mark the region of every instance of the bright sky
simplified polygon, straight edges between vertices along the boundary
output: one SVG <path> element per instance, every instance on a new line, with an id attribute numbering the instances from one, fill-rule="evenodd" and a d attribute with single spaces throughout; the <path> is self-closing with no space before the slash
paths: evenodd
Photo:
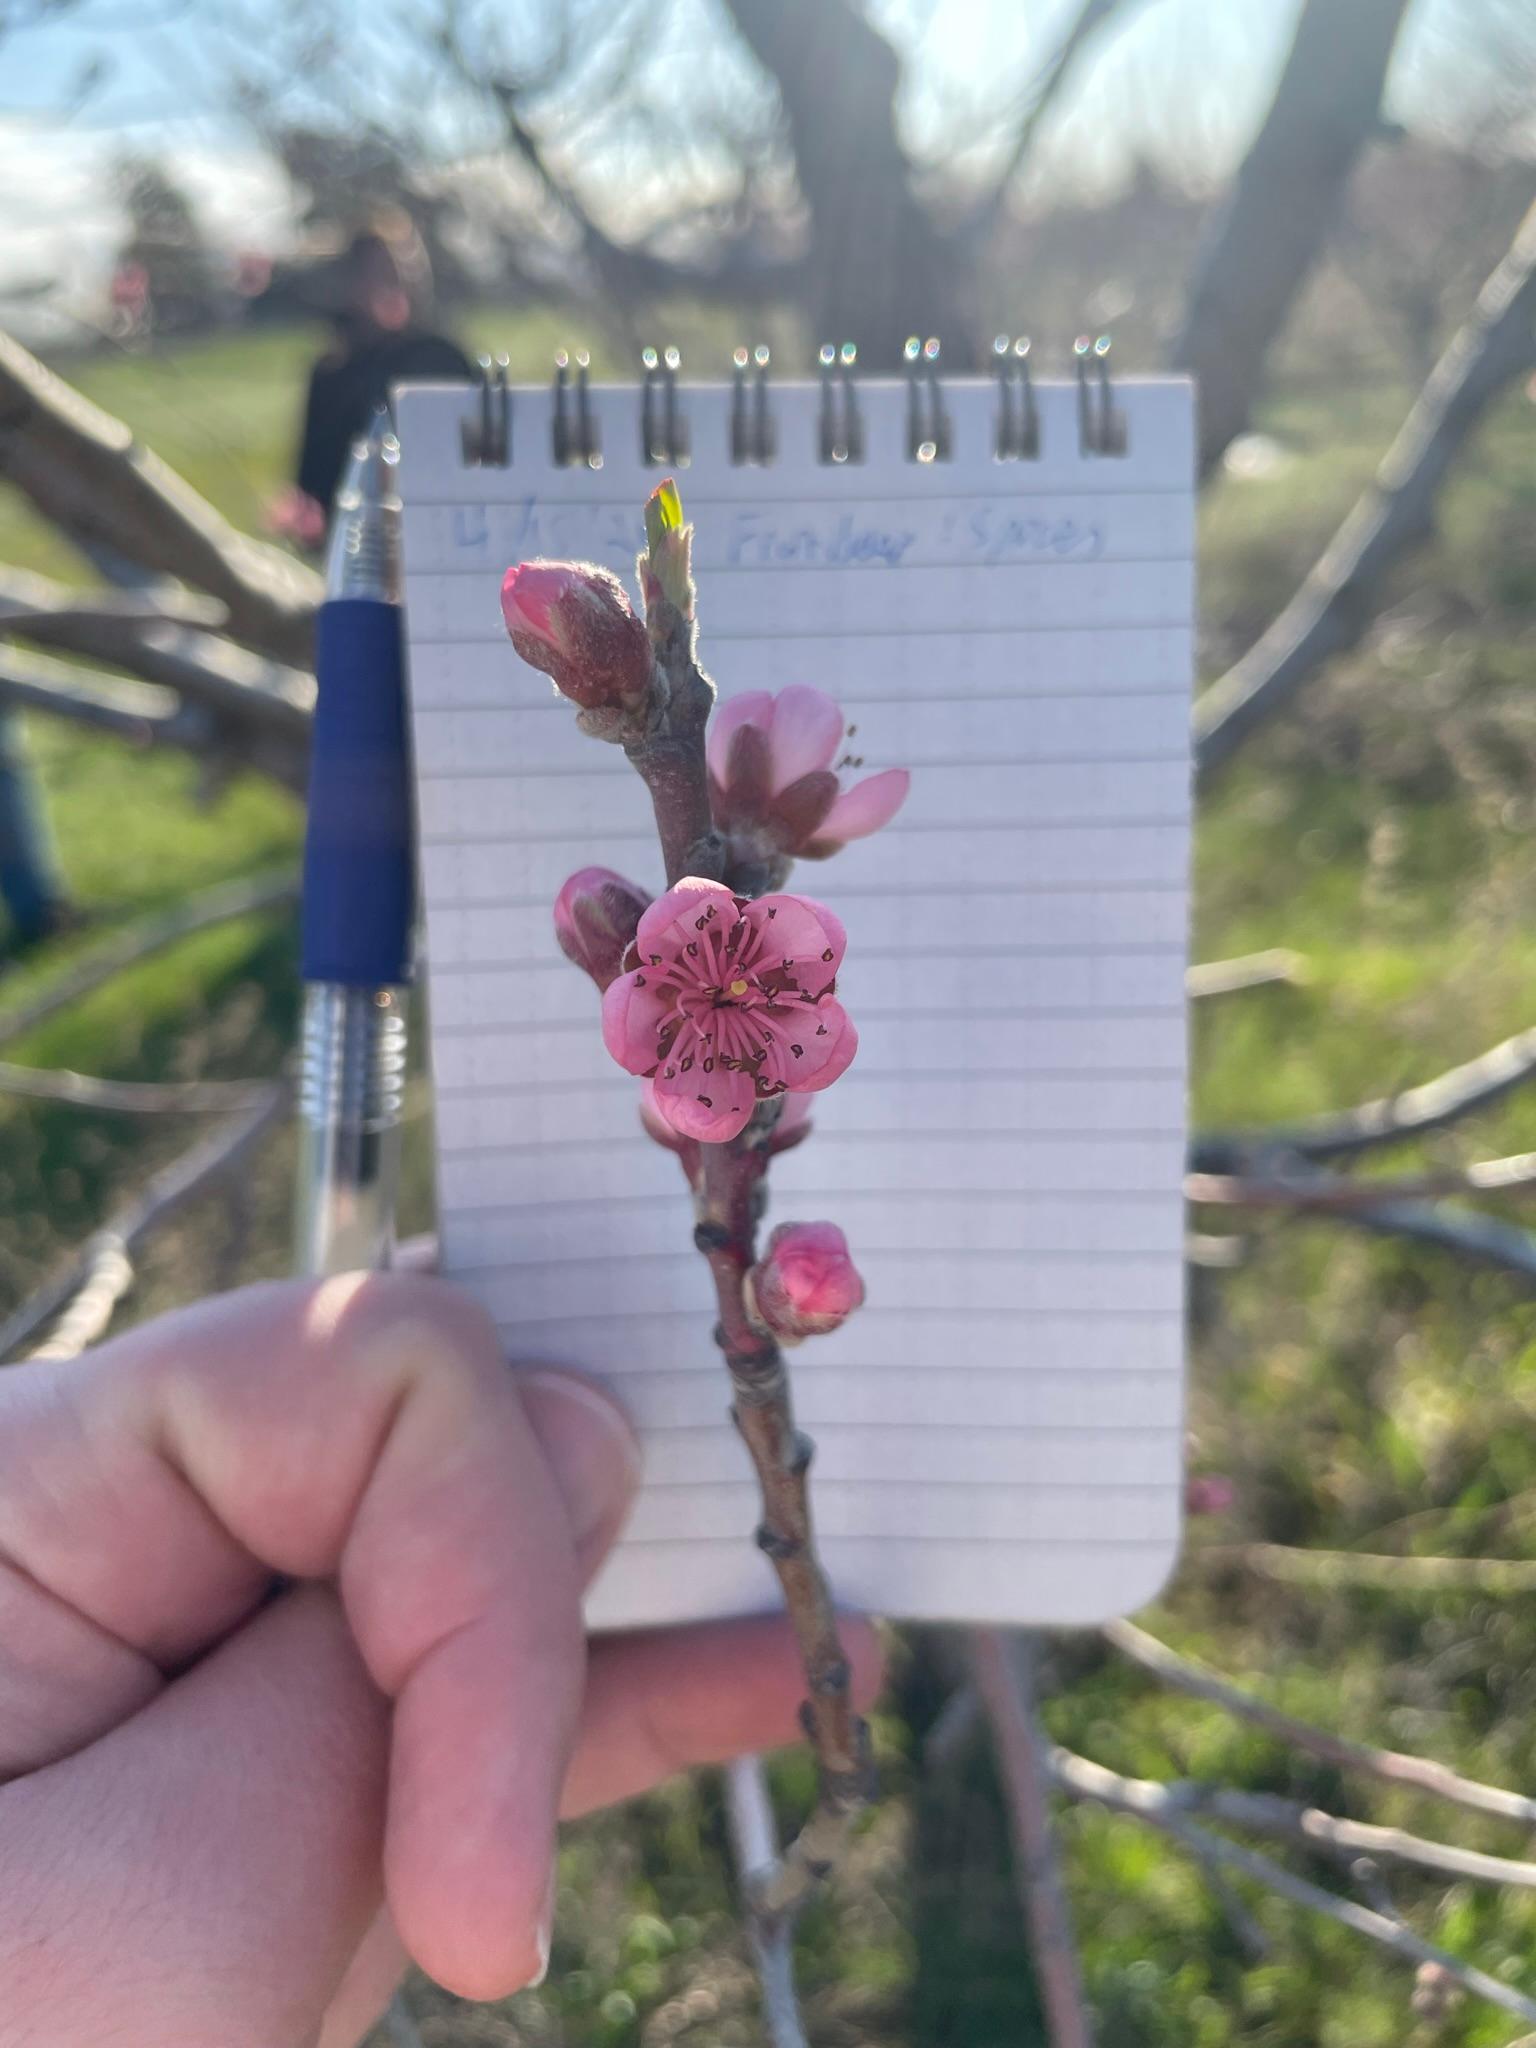
<path id="1" fill-rule="evenodd" d="M 0 301 L 36 290 L 80 304 L 97 291 L 120 227 L 107 176 L 112 161 L 128 146 L 163 156 L 191 193 L 212 237 L 229 248 L 278 249 L 288 230 L 283 183 L 226 109 L 219 78 L 232 49 L 228 0 L 85 0 L 76 12 L 10 33 L 0 62 Z M 1217 178 L 1228 168 L 1260 117 L 1300 0 L 1141 0 L 1067 100 L 1042 152 L 1042 175 L 1111 183 L 1138 154 L 1148 154 L 1191 178 Z M 869 0 L 877 20 L 914 59 L 904 120 L 915 146 L 949 147 L 956 135 L 979 136 L 971 157 L 984 168 L 989 126 L 1056 44 L 1078 0 Z M 1467 53 L 1469 23 L 1497 0 L 1415 0 L 1393 70 L 1390 111 L 1413 124 L 1431 122 L 1477 67 Z M 712 9 L 712 0 L 679 0 L 675 33 L 686 38 Z M 368 19 L 369 0 L 328 0 L 327 17 Z M 504 0 L 507 6 L 538 14 L 540 0 Z"/>

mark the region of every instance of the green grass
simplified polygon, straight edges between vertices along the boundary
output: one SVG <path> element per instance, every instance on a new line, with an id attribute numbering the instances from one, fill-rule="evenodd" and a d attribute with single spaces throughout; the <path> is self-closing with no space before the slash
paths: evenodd
<path id="1" fill-rule="evenodd" d="M 1306 956 L 1306 986 L 1250 992 L 1202 1005 L 1196 1029 L 1196 1117 L 1208 1128 L 1289 1119 L 1422 1079 L 1531 1023 L 1536 1006 L 1532 833 L 1536 730 L 1536 413 L 1513 397 L 1486 424 L 1446 494 L 1436 543 L 1394 579 L 1384 625 L 1255 742 L 1203 807 L 1197 866 L 1197 949 L 1201 958 L 1284 945 Z M 1237 1508 L 1199 1525 L 1155 1625 L 1301 1714 L 1516 1786 L 1536 1783 L 1536 1625 L 1520 1601 L 1279 1587 L 1247 1573 L 1230 1549 L 1250 1536 L 1323 1547 L 1525 1556 L 1536 1533 L 1536 1310 L 1505 1277 L 1327 1223 L 1258 1220 L 1237 1268 L 1193 1276 L 1195 1465 L 1234 1476 Z M 922 1738 L 952 1680 L 953 1645 L 927 1640 L 897 1650 L 893 1692 L 878 1727 L 888 1799 L 857 1848 L 853 1880 L 809 1920 L 803 1950 L 817 2043 L 1020 2048 L 1042 2040 L 986 1762 L 970 1753 L 937 1780 L 917 1768 Z M 1069 1879 L 1105 2048 L 1493 2048 L 1519 2029 L 1506 2017 L 1469 2003 L 1433 2025 L 1408 2013 L 1409 1975 L 1343 1931 L 1255 1893 L 1244 1898 L 1273 1947 L 1252 1960 L 1198 1869 L 1129 1822 L 1079 1809 L 1063 1816 Z M 575 1830 L 566 1854 L 560 1936 L 550 1983 L 470 2033 L 441 2000 L 427 2037 L 610 2048 L 761 2041 L 726 1884 L 719 1794 L 704 1782 L 671 1787 L 625 1815 Z M 299 824 L 291 802 L 243 781 L 201 804 L 187 767 L 39 728 L 34 739 L 72 882 L 109 919 L 292 854 Z M 1211 673 L 1265 625 L 1367 476 L 1407 402 L 1397 389 L 1281 393 L 1262 422 L 1290 453 L 1270 480 L 1219 484 L 1203 512 L 1203 644 Z M 17 1055 L 119 1074 L 270 1070 L 290 1033 L 294 995 L 282 918 L 206 934 L 37 1034 Z M 1161 1694 L 1083 1640 L 1058 1645 L 1051 1729 L 1104 1762 L 1137 1774 L 1218 1777 L 1521 1856 L 1520 1833 L 1343 1778 L 1208 1709 Z M 244 524 L 283 474 L 308 336 L 276 335 L 78 366 L 79 380 Z M 0 1286 L 12 1299 L 178 1136 L 73 1111 L 17 1106 L 0 1115 Z M 1417 1929 L 1536 1992 L 1536 1899 L 1402 1877 L 1395 1896 Z M 151 1261 L 143 1305 L 225 1280 L 236 1264 L 195 1219 Z M 1536 1091 L 1390 1165 L 1536 1149 Z M 277 1268 L 287 1162 L 275 1156 L 247 1191 L 238 1269 Z M 561 323 L 477 319 L 474 340 L 512 339 L 517 369 L 536 374 Z M 0 506 L 0 556 L 69 572 L 52 540 Z M 692 356 L 722 357 L 733 331 L 684 328 Z M 789 1805 L 810 1795 L 804 1759 L 788 1760 L 779 1787 Z M 9 981 L 19 996 L 58 959 Z"/>

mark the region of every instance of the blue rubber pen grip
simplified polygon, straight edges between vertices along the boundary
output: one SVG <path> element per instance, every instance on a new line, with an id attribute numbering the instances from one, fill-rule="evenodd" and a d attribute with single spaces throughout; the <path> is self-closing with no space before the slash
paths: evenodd
<path id="1" fill-rule="evenodd" d="M 358 987 L 395 987 L 408 981 L 415 906 L 413 807 L 406 719 L 401 609 L 374 599 L 337 599 L 322 603 L 317 616 L 316 670 L 318 681 L 304 862 L 301 967 L 304 980 Z"/>

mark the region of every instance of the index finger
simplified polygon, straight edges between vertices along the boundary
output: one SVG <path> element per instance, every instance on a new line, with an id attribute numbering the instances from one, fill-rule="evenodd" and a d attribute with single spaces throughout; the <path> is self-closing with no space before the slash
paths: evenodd
<path id="1" fill-rule="evenodd" d="M 183 1659 L 242 1614 L 267 1574 L 337 1579 L 351 1631 L 373 1680 L 395 1703 L 384 1869 L 391 1907 L 407 1947 L 433 1976 L 468 1997 L 498 1996 L 534 1975 L 560 1795 L 584 1674 L 578 1567 L 566 1513 L 487 1318 L 438 1282 L 389 1275 L 247 1289 L 131 1335 L 67 1368 L 20 1369 L 3 1394 L 25 1411 L 25 1427 L 0 1434 L 0 1552 L 34 1583 L 109 1637 L 162 1665 Z"/>

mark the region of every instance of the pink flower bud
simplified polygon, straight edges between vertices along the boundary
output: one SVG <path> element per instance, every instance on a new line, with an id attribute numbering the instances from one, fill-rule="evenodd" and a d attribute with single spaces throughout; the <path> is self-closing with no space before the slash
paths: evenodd
<path id="1" fill-rule="evenodd" d="M 507 629 L 520 656 L 552 678 L 558 690 L 585 710 L 632 709 L 644 700 L 652 686 L 652 658 L 645 627 L 632 609 L 620 580 L 598 565 L 536 561 L 510 568 L 502 586 L 502 606 Z"/>
<path id="2" fill-rule="evenodd" d="M 553 915 L 557 941 L 566 956 L 585 971 L 603 992 L 618 975 L 641 918 L 652 899 L 644 890 L 613 871 L 597 866 L 576 871 L 563 885 L 555 901 Z"/>
<path id="3" fill-rule="evenodd" d="M 1230 1477 L 1222 1474 L 1189 1475 L 1185 1485 L 1185 1511 L 1192 1516 L 1227 1513 L 1235 1503 L 1236 1489 Z"/>
<path id="4" fill-rule="evenodd" d="M 834 1224 L 822 1221 L 779 1225 L 770 1236 L 765 1254 L 749 1275 L 751 1308 L 757 1319 L 782 1341 L 794 1343 L 807 1336 L 835 1331 L 864 1300 L 864 1284 L 853 1263 L 843 1231 Z"/>

